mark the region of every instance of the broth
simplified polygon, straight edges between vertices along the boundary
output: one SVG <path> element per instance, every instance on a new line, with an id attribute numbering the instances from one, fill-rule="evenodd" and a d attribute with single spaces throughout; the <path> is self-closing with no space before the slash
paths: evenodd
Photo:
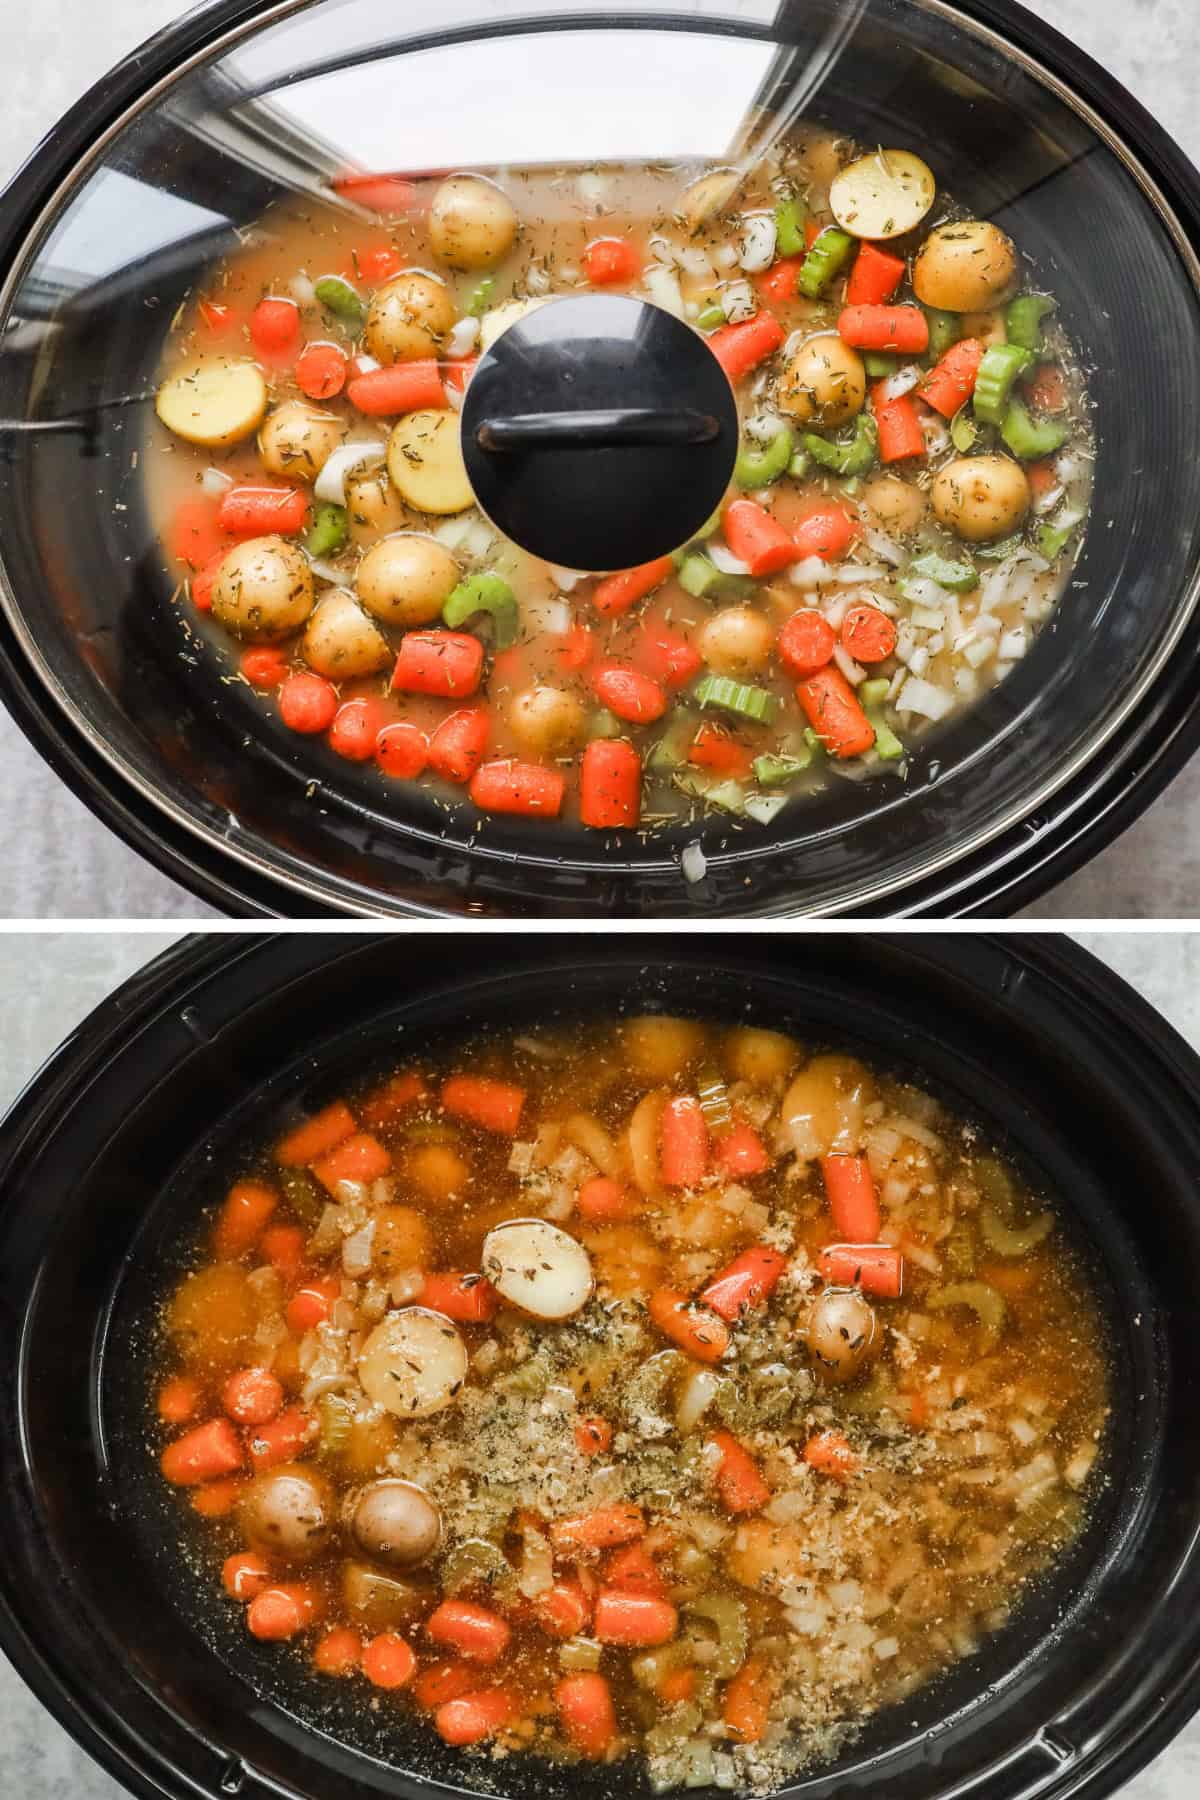
<path id="1" fill-rule="evenodd" d="M 773 1033 L 662 1017 L 474 1039 L 367 1079 L 321 1112 L 245 1146 L 241 1179 L 199 1229 L 189 1270 L 163 1303 L 151 1405 L 164 1476 L 178 1489 L 180 1550 L 199 1539 L 200 1566 L 258 1637 L 377 1705 L 403 1707 L 472 1758 L 518 1754 L 612 1762 L 641 1755 L 656 1789 L 715 1784 L 765 1793 L 838 1753 L 865 1719 L 972 1652 L 1077 1537 L 1098 1484 L 1110 1392 L 1103 1326 L 1086 1269 L 1053 1202 L 1031 1193 L 975 1127 L 892 1074 Z"/>
<path id="2" fill-rule="evenodd" d="M 237 671 L 293 727 L 388 782 L 420 779 L 452 806 L 464 791 L 481 810 L 575 817 L 594 829 L 641 828 L 715 809 L 767 824 L 791 796 L 840 776 L 904 779 L 908 748 L 936 723 L 973 702 L 1024 656 L 1069 578 L 1088 506 L 1091 453 L 1085 391 L 1067 340 L 1023 267 L 984 311 L 953 313 L 915 304 L 913 286 L 947 296 L 918 272 L 931 244 L 969 228 L 944 194 L 912 230 L 877 243 L 838 231 L 831 214 L 831 184 L 856 156 L 848 142 L 809 131 L 779 145 L 738 190 L 735 207 L 697 218 L 700 165 L 505 170 L 481 186 L 512 210 L 518 236 L 498 262 L 452 268 L 430 235 L 442 191 L 433 180 L 356 182 L 335 203 L 276 207 L 177 315 L 164 351 L 164 393 L 182 373 L 171 423 L 201 435 L 198 371 L 258 387 L 236 419 L 240 442 L 194 444 L 154 423 L 142 457 L 152 511 L 181 579 L 181 617 L 221 656 L 248 642 Z M 734 375 L 744 437 L 738 477 L 705 535 L 622 585 L 551 567 L 500 536 L 472 504 L 457 448 L 457 411 L 478 348 L 530 306 L 599 286 L 655 300 L 701 328 Z M 843 344 L 848 297 L 885 292 L 870 330 L 925 332 L 925 350 L 859 352 Z M 333 484 L 341 506 L 309 491 L 316 474 L 347 437 L 377 446 L 358 469 Z M 231 546 L 279 539 L 315 553 L 269 567 L 226 563 Z M 1005 394 L 983 421 L 969 392 L 985 345 Z M 307 375 L 300 346 L 332 359 L 333 393 Z M 830 245 L 843 259 L 819 286 L 805 272 Z M 942 517 L 982 519 L 985 536 L 965 538 Z M 967 356 L 959 387 L 943 385 L 950 355 Z M 381 378 L 404 386 L 393 400 L 364 398 Z M 981 457 L 990 469 L 975 501 L 970 470 Z M 471 607 L 480 576 L 493 583 L 487 605 Z M 408 297 L 387 315 L 385 301 L 398 282 Z M 746 339 L 778 319 L 754 356 Z M 1013 444 L 1005 407 L 1022 410 Z"/>

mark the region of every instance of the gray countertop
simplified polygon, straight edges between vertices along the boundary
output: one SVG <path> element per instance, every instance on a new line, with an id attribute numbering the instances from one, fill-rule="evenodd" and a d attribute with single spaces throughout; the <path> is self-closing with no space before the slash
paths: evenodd
<path id="1" fill-rule="evenodd" d="M 175 934 L 118 932 L 106 935 L 0 935 L 0 993 L 6 996 L 5 1029 L 0 1035 L 0 1114 L 53 1048 L 106 994 L 176 938 Z M 0 1800 L 119 1800 L 123 1790 L 88 1760 L 0 1658 Z M 1083 933 L 1078 940 L 1122 974 L 1200 1049 L 1200 935 Z M 1193 1800 L 1200 1791 L 1200 1722 L 1193 1723 L 1157 1761 L 1122 1789 L 1122 1800 Z M 46 972 L 41 980 L 29 980 L 31 968 Z"/>
<path id="2" fill-rule="evenodd" d="M 216 916 L 108 833 L 43 764 L 5 714 L 0 712 L 0 841 L 7 851 L 0 863 L 0 918 L 136 917 L 162 920 Z M 119 57 L 186 9 L 178 0 L 109 0 L 95 8 L 76 0 L 41 0 L 38 5 L 12 9 L 7 24 L 8 65 L 26 77 L 9 84 L 0 118 L 0 181 L 4 181 L 66 106 Z M 1191 829 L 1200 816 L 1200 765 L 1197 759 L 1126 835 L 1037 904 L 1028 915 L 1050 918 L 1196 917 L 1200 910 L 1200 833 Z M 1033 8 L 1094 54 L 1140 97 L 1164 126 L 1200 161 L 1200 112 L 1195 105 L 1198 55 L 1195 0 L 1030 0 Z"/>

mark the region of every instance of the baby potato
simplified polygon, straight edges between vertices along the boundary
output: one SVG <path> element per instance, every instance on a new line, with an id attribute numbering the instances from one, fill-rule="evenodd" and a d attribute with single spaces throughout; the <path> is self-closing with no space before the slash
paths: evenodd
<path id="1" fill-rule="evenodd" d="M 837 1055 L 816 1056 L 794 1079 L 784 1098 L 780 1116 L 783 1137 L 801 1161 L 835 1153 L 854 1153 L 860 1148 L 864 1109 L 871 1097 L 870 1077 L 864 1067 L 853 1058 Z"/>
<path id="2" fill-rule="evenodd" d="M 983 542 L 1003 537 L 1018 527 L 1031 506 L 1031 493 L 1025 472 L 1015 460 L 997 455 L 954 459 L 937 473 L 931 491 L 932 509 L 940 522 L 969 542 Z"/>
<path id="3" fill-rule="evenodd" d="M 285 636 L 302 626 L 314 607 L 312 571 L 302 549 L 281 536 L 270 535 L 246 540 L 232 549 L 225 557 L 218 570 L 212 593 L 212 614 L 218 622 L 237 635 L 259 641 Z"/>
<path id="4" fill-rule="evenodd" d="M 768 619 L 755 606 L 742 604 L 724 607 L 707 621 L 699 636 L 698 647 L 705 661 L 716 673 L 742 680 L 749 679 L 767 665 L 776 635 Z"/>
<path id="5" fill-rule="evenodd" d="M 741 177 L 737 170 L 718 170 L 705 175 L 685 188 L 679 199 L 675 215 L 691 235 L 696 234 L 725 209 L 740 184 Z"/>
<path id="6" fill-rule="evenodd" d="M 859 1373 L 876 1347 L 877 1323 L 874 1310 L 859 1291 L 831 1289 L 822 1294 L 813 1304 L 804 1332 L 805 1342 L 825 1381 L 835 1385 L 848 1381 Z"/>
<path id="7" fill-rule="evenodd" d="M 924 493 L 912 483 L 893 475 L 881 475 L 866 483 L 862 492 L 862 501 L 875 515 L 883 529 L 903 536 L 912 533 L 919 527 L 926 513 L 927 503 Z"/>
<path id="8" fill-rule="evenodd" d="M 205 1267 L 185 1277 L 172 1298 L 167 1315 L 167 1327 L 188 1364 L 221 1373 L 244 1362 L 253 1340 L 257 1320 L 253 1288 L 245 1271 L 236 1265 L 222 1263 Z"/>
<path id="9" fill-rule="evenodd" d="M 829 206 L 841 228 L 857 237 L 878 240 L 899 236 L 915 228 L 930 210 L 936 193 L 935 179 L 927 164 L 908 151 L 879 149 L 852 162 L 839 172 L 830 186 Z"/>
<path id="10" fill-rule="evenodd" d="M 591 1261 L 583 1245 L 556 1226 L 542 1219 L 520 1219 L 505 1222 L 486 1234 L 481 1255 L 481 1269 L 501 1297 L 517 1309 L 541 1320 L 559 1321 L 573 1315 L 586 1304 L 594 1289 Z"/>
<path id="11" fill-rule="evenodd" d="M 447 1318 L 421 1307 L 409 1307 L 389 1313 L 368 1337 L 358 1356 L 358 1371 L 361 1384 L 369 1399 L 406 1420 L 428 1416 L 449 1406 L 461 1390 L 468 1371 L 468 1354 L 459 1333 Z"/>
<path id="12" fill-rule="evenodd" d="M 913 267 L 913 287 L 918 299 L 927 306 L 958 313 L 975 313 L 990 309 L 1009 292 L 1016 283 L 1017 263 L 1014 245 L 1005 233 L 989 221 L 971 220 L 943 224 L 930 233 L 919 251 Z"/>
<path id="13" fill-rule="evenodd" d="M 258 428 L 267 410 L 268 390 L 264 376 L 254 363 L 224 358 L 202 358 L 185 366 L 162 382 L 156 397 L 156 415 L 172 433 L 191 443 L 216 448 L 231 446 L 251 436 Z"/>
<path id="14" fill-rule="evenodd" d="M 728 1033 L 725 1044 L 726 1064 L 733 1078 L 758 1086 L 767 1085 L 790 1074 L 800 1059 L 801 1050 L 794 1040 L 782 1033 L 755 1027 L 739 1027 Z"/>
<path id="15" fill-rule="evenodd" d="M 409 628 L 434 621 L 440 614 L 445 601 L 459 579 L 459 567 L 450 552 L 430 536 L 410 531 L 386 537 L 366 552 L 356 574 L 356 587 L 360 603 L 383 622 Z"/>
<path id="16" fill-rule="evenodd" d="M 371 544 L 378 536 L 400 532 L 409 521 L 406 509 L 388 479 L 385 468 L 379 468 L 348 475 L 345 484 L 346 501 L 350 540 L 356 544 Z"/>
<path id="17" fill-rule="evenodd" d="M 404 1164 L 404 1171 L 408 1180 L 431 1201 L 443 1205 L 463 1194 L 471 1180 L 471 1171 L 467 1162 L 451 1145 L 434 1143 L 421 1146 L 410 1152 Z"/>
<path id="18" fill-rule="evenodd" d="M 447 285 L 435 276 L 417 271 L 408 271 L 395 278 L 378 291 L 370 305 L 365 330 L 366 346 L 371 355 L 383 364 L 436 356 L 442 339 L 452 328 L 459 315 Z"/>
<path id="19" fill-rule="evenodd" d="M 451 409 L 431 409 L 411 413 L 400 419 L 393 428 L 388 445 L 387 464 L 390 480 L 401 497 L 418 512 L 441 515 L 461 512 L 474 503 L 462 453 L 458 415 Z"/>
<path id="20" fill-rule="evenodd" d="M 303 640 L 304 655 L 311 668 L 333 681 L 370 673 L 382 667 L 391 659 L 392 653 L 385 639 L 347 590 L 333 589 L 324 595 L 311 614 Z"/>
<path id="21" fill-rule="evenodd" d="M 621 1026 L 620 1033 L 623 1049 L 632 1073 L 651 1081 L 675 1081 L 700 1053 L 704 1045 L 705 1036 L 702 1026 L 690 1020 L 662 1015 L 649 1015 L 630 1019 Z"/>
<path id="22" fill-rule="evenodd" d="M 382 1414 L 376 1417 L 357 1418 L 352 1421 L 345 1439 L 337 1453 L 338 1466 L 347 1476 L 365 1478 L 373 1475 L 382 1468 L 387 1458 L 397 1447 L 396 1425 L 390 1415 Z"/>
<path id="23" fill-rule="evenodd" d="M 518 234 L 518 216 L 509 198 L 495 183 L 473 174 L 454 174 L 442 182 L 433 198 L 429 219 L 430 240 L 436 257 L 457 270 L 489 269 L 499 263 L 510 251 Z"/>
<path id="24" fill-rule="evenodd" d="M 578 700 L 567 691 L 550 685 L 538 685 L 522 691 L 513 697 L 509 710 L 509 725 L 521 748 L 536 757 L 551 757 L 577 748 L 582 739 L 585 726 L 584 710 Z"/>
<path id="25" fill-rule="evenodd" d="M 809 1565 L 805 1546 L 795 1526 L 789 1523 L 774 1523 L 758 1517 L 739 1522 L 732 1541 L 725 1553 L 726 1568 L 734 1580 L 745 1587 L 769 1591 L 778 1584 L 795 1581 L 806 1572 Z"/>
<path id="26" fill-rule="evenodd" d="M 275 409 L 266 419 L 259 434 L 259 450 L 263 464 L 270 473 L 304 481 L 314 481 L 327 459 L 342 443 L 346 429 L 344 422 L 336 416 L 300 401 L 289 401 Z"/>
<path id="27" fill-rule="evenodd" d="M 442 1530 L 439 1510 L 425 1490 L 415 1483 L 395 1478 L 376 1481 L 363 1489 L 354 1502 L 349 1521 L 351 1533 L 365 1555 L 392 1568 L 410 1568 L 428 1560 L 438 1548 Z"/>
<path id="28" fill-rule="evenodd" d="M 1007 327 L 1003 310 L 991 310 L 966 314 L 961 317 L 960 324 L 961 337 L 965 339 L 977 339 L 986 347 L 1007 342 Z"/>
<path id="29" fill-rule="evenodd" d="M 372 1241 L 372 1262 L 374 1269 L 386 1278 L 416 1267 L 425 1267 L 430 1259 L 432 1244 L 430 1229 L 421 1213 L 414 1208 L 401 1205 L 385 1205 L 375 1212 L 375 1229 Z"/>
<path id="30" fill-rule="evenodd" d="M 820 333 L 804 342 L 788 360 L 780 378 L 777 402 L 782 411 L 801 422 L 832 426 L 847 423 L 861 411 L 866 399 L 866 375 L 862 358 L 835 333 Z"/>
<path id="31" fill-rule="evenodd" d="M 335 1505 L 331 1486 L 323 1474 L 307 1464 L 287 1464 L 266 1470 L 254 1478 L 237 1508 L 240 1525 L 251 1545 L 292 1562 L 310 1561 L 329 1544 L 335 1521 Z"/>

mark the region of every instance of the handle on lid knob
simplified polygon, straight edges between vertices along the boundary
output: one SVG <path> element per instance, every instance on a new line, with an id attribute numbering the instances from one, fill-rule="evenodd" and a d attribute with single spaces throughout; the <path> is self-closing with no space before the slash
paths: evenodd
<path id="1" fill-rule="evenodd" d="M 701 445 L 715 441 L 721 430 L 720 421 L 712 414 L 693 409 L 667 410 L 629 407 L 555 412 L 544 411 L 482 420 L 476 428 L 475 439 L 480 448 L 491 453 L 508 453 L 557 447 L 604 448 Z"/>

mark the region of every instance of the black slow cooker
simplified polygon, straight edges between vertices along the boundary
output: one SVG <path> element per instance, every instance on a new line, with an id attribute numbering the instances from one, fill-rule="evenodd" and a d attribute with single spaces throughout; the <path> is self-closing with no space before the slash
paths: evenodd
<path id="1" fill-rule="evenodd" d="M 1190 674 L 1200 642 L 1200 465 L 1192 452 L 1200 386 L 1200 190 L 1194 170 L 1141 106 L 1077 49 L 1010 0 L 626 0 L 608 7 L 471 0 L 394 7 L 386 0 L 213 0 L 129 58 L 67 115 L 0 199 L 0 691 L 24 730 L 81 797 L 133 846 L 204 899 L 237 914 L 705 917 L 997 913 L 1030 902 L 1131 821 L 1182 764 L 1200 733 Z M 459 814 L 288 732 L 184 634 L 132 458 L 162 339 L 180 300 L 266 206 L 284 194 L 325 196 L 338 171 L 695 155 L 722 161 L 752 115 L 789 110 L 871 142 L 917 144 L 964 204 L 1007 227 L 1044 272 L 1089 372 L 1100 439 L 1092 526 L 1067 596 L 1023 663 L 975 707 L 921 742 L 904 782 L 835 780 L 763 825 L 734 831 L 722 818 L 622 842 L 578 827 Z"/>
<path id="2" fill-rule="evenodd" d="M 145 1445 L 141 1313 L 196 1207 L 219 1187 L 234 1140 L 285 1103 L 319 1104 L 348 1070 L 405 1039 L 590 1012 L 658 1007 L 747 1020 L 850 1046 L 907 1071 L 980 1121 L 1036 1181 L 1060 1194 L 1091 1259 L 1112 1332 L 1114 1399 L 1105 1491 L 1082 1538 L 1003 1630 L 944 1678 L 876 1716 L 842 1760 L 794 1784 L 796 1800 L 1102 1800 L 1158 1752 L 1196 1708 L 1200 1667 L 1200 1440 L 1193 1429 L 1200 1372 L 1194 1273 L 1200 1262 L 1200 1063 L 1164 1021 L 1094 959 L 1068 944 L 1021 938 L 795 936 L 765 944 L 722 937 L 517 938 L 484 933 L 452 940 L 310 935 L 185 941 L 148 966 L 81 1025 L 14 1104 L 0 1138 L 0 1646 L 53 1714 L 132 1792 L 159 1800 L 349 1800 L 350 1795 L 464 1792 L 464 1765 L 387 1709 L 375 1725 L 321 1683 L 281 1682 L 274 1657 L 212 1614 L 206 1583 L 180 1565 Z M 616 1792 L 603 1770 L 484 1764 L 491 1791 L 516 1799 Z M 639 1797 L 645 1789 L 622 1769 L 619 1792 Z"/>

